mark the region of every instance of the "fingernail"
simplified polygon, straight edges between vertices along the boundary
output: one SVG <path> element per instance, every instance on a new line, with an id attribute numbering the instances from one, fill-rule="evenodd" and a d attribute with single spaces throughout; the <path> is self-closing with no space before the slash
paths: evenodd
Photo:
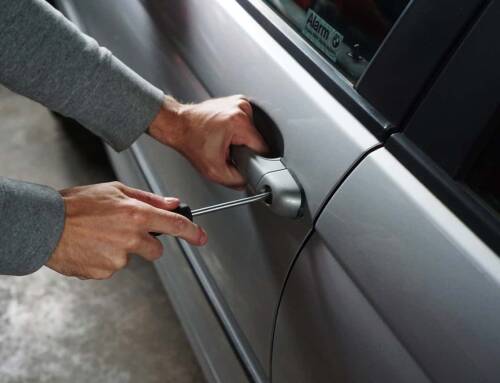
<path id="1" fill-rule="evenodd" d="M 208 236 L 205 230 L 201 228 L 200 229 L 201 234 L 200 237 L 200 245 L 205 245 L 208 241 Z"/>
<path id="2" fill-rule="evenodd" d="M 170 203 L 174 203 L 179 202 L 179 199 L 175 197 L 164 197 L 165 202 Z"/>

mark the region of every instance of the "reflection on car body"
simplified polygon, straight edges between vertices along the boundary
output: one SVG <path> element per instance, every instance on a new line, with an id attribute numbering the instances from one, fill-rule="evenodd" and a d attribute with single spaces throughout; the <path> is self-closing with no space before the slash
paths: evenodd
<path id="1" fill-rule="evenodd" d="M 499 33 L 500 2 L 480 0 L 427 2 L 400 0 L 168 0 L 86 0 L 62 0 L 57 2 L 61 10 L 146 78 L 181 99 L 197 101 L 213 96 L 241 93 L 250 97 L 255 107 L 255 123 L 273 148 L 276 159 L 302 187 L 302 217 L 293 220 L 276 214 L 262 203 L 198 218 L 212 240 L 201 250 L 170 238 L 163 239 L 167 253 L 156 265 L 209 382 L 320 382 L 496 382 L 499 376 L 500 332 L 497 324 L 500 313 L 499 198 L 498 102 L 500 45 L 489 41 Z M 133 186 L 147 188 L 147 179 L 157 192 L 179 196 L 194 206 L 206 206 L 245 195 L 204 181 L 181 156 L 145 137 L 125 153 L 109 152 L 119 178 Z"/>

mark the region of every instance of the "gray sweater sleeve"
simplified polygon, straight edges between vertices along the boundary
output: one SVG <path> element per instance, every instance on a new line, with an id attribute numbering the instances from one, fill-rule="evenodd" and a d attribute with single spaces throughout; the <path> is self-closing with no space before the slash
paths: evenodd
<path id="1" fill-rule="evenodd" d="M 76 27 L 43 0 L 0 0 L 0 82 L 12 90 L 39 102 L 64 115 L 75 119 L 106 141 L 116 150 L 124 150 L 145 131 L 158 112 L 163 101 L 164 93 L 143 79 L 113 56 L 108 50 L 99 46 L 96 41 L 78 31 Z M 0 178 L 0 274 L 24 275 L 34 271 L 44 265 L 57 245 L 64 226 L 64 205 L 59 193 L 47 187 Z"/>
<path id="2" fill-rule="evenodd" d="M 0 274 L 17 275 L 24 275 L 34 272 L 44 265 L 56 247 L 64 226 L 64 202 L 58 193 L 47 187 L 39 185 L 16 181 L 0 177 Z"/>
<path id="3" fill-rule="evenodd" d="M 136 140 L 140 134 L 144 132 L 158 112 L 163 100 L 163 92 L 147 82 L 117 59 L 106 49 L 99 46 L 95 40 L 83 34 L 61 14 L 43 0 L 0 0 L 0 82 L 12 90 L 41 103 L 51 109 L 76 120 L 102 138 L 117 150 L 123 150 Z"/>

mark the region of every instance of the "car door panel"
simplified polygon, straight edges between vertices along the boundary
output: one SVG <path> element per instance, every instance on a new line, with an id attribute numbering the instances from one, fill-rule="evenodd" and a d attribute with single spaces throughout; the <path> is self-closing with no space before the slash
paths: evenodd
<path id="1" fill-rule="evenodd" d="M 302 251 L 289 277 L 278 314 L 273 351 L 272 381 L 276 383 L 379 382 L 431 382 L 424 373 L 339 263 L 321 235 L 315 233 Z"/>
<path id="2" fill-rule="evenodd" d="M 198 222 L 207 229 L 210 240 L 206 247 L 191 250 L 205 266 L 213 285 L 213 291 L 227 307 L 228 315 L 241 330 L 242 341 L 261 366 L 264 376 L 268 373 L 274 312 L 288 268 L 312 224 L 313 219 L 331 191 L 362 155 L 378 144 L 377 140 L 343 107 L 324 89 L 235 2 L 214 0 L 154 1 L 115 0 L 108 1 L 89 0 L 85 2 L 72 2 L 85 29 L 136 71 L 166 91 L 185 101 L 198 101 L 214 96 L 241 93 L 248 95 L 277 124 L 284 143 L 283 161 L 303 188 L 305 200 L 303 219 L 292 220 L 276 216 L 261 203 L 199 218 Z M 144 136 L 137 145 L 164 193 L 179 196 L 195 208 L 236 198 L 244 195 L 207 182 L 179 154 Z"/>
<path id="3" fill-rule="evenodd" d="M 378 143 L 373 136 L 287 53 L 280 45 L 271 38 L 237 2 L 218 0 L 182 0 L 170 1 L 166 7 L 164 0 L 142 1 L 163 34 L 171 37 L 177 48 L 192 70 L 213 96 L 242 93 L 248 96 L 269 115 L 279 128 L 284 141 L 284 163 L 292 170 L 303 186 L 306 196 L 306 210 L 312 217 L 316 214 L 329 192 L 361 154 Z M 321 171 L 322 177 L 316 176 Z M 330 159 L 325 165 L 325 159 Z"/>
<path id="4" fill-rule="evenodd" d="M 361 162 L 334 195 L 317 222 L 316 232 L 323 239 L 328 252 L 345 271 L 375 310 L 432 381 L 447 382 L 497 382 L 499 374 L 500 334 L 498 330 L 498 318 L 500 314 L 500 262 L 497 256 L 446 207 L 385 149 L 378 149 Z M 280 335 L 280 324 L 278 324 L 278 338 L 288 339 L 294 335 L 292 329 Z M 293 318 L 280 310 L 280 323 L 293 322 Z M 285 358 L 277 348 L 275 358 Z M 342 310 L 334 305 L 324 310 Z"/>
<path id="5" fill-rule="evenodd" d="M 163 236 L 159 238 L 164 246 L 166 255 L 155 262 L 155 266 L 174 306 L 181 323 L 195 352 L 200 365 L 208 382 L 225 382 L 246 383 L 250 382 L 248 376 L 234 352 L 232 347 L 219 323 L 219 319 L 206 299 L 205 293 L 193 274 L 192 267 L 186 258 L 180 242 L 174 238 Z M 109 147 L 107 147 L 108 154 L 118 178 L 130 186 L 144 190 L 150 189 L 147 181 L 144 176 L 143 170 L 139 168 L 136 158 L 131 151 L 117 153 Z"/>
<path id="6" fill-rule="evenodd" d="M 378 143 L 375 139 L 292 59 L 271 39 L 264 34 L 255 23 L 235 2 L 202 2 L 181 1 L 170 3 L 170 7 L 163 7 L 161 2 L 147 2 L 154 5 L 152 15 L 165 33 L 170 35 L 184 58 L 211 95 L 219 96 L 234 93 L 243 93 L 250 96 L 270 117 L 278 126 L 284 141 L 284 153 L 283 160 L 304 188 L 306 218 L 295 222 L 272 216 L 265 207 L 257 206 L 217 215 L 204 217 L 198 221 L 208 229 L 212 242 L 200 252 L 204 261 L 265 370 L 267 369 L 273 315 L 287 269 L 311 224 L 309 217 L 313 217 L 330 191 L 355 161 L 367 150 Z M 185 195 L 198 206 L 226 200 L 237 196 L 221 188 L 207 184 L 193 174 L 185 185 L 174 185 L 177 195 Z M 174 173 L 175 169 L 165 168 L 157 171 L 164 172 L 162 179 L 183 179 Z M 163 149 L 153 152 L 150 145 L 145 155 L 157 162 L 163 155 Z M 241 222 L 228 230 L 227 222 Z M 180 25 L 179 30 L 169 30 L 168 25 Z M 323 158 L 331 158 L 327 165 Z M 228 235 L 236 240 L 229 242 Z"/>

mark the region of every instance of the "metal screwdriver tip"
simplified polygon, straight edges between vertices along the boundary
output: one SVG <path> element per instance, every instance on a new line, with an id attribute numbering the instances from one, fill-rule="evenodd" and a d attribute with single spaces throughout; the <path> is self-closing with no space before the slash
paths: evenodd
<path id="1" fill-rule="evenodd" d="M 198 209 L 192 210 L 192 215 L 193 217 L 211 213 L 214 212 L 231 208 L 248 204 L 262 200 L 264 200 L 271 196 L 271 192 L 265 192 L 256 195 L 240 199 L 219 204 Z"/>

